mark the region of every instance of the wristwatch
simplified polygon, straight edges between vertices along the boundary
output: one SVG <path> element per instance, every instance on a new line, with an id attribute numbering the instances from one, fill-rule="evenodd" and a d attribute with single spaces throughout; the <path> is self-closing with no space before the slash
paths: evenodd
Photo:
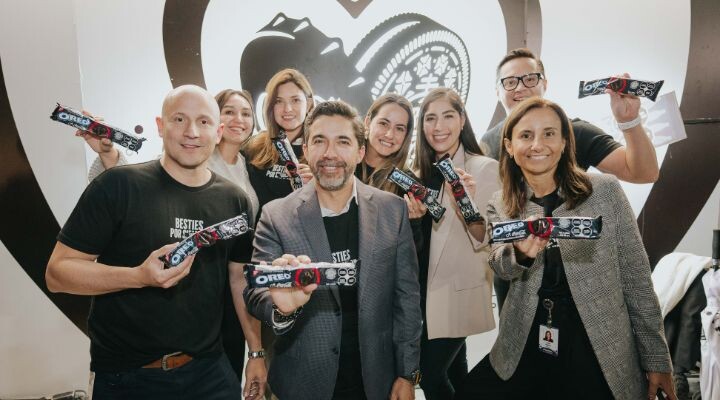
<path id="1" fill-rule="evenodd" d="M 404 376 L 400 376 L 404 379 L 408 381 L 414 386 L 419 384 L 421 380 L 422 375 L 419 369 L 417 369 L 413 371 L 408 375 Z"/>
<path id="2" fill-rule="evenodd" d="M 261 348 L 259 351 L 248 351 L 247 355 L 248 359 L 254 359 L 261 358 L 265 358 L 265 350 Z"/>

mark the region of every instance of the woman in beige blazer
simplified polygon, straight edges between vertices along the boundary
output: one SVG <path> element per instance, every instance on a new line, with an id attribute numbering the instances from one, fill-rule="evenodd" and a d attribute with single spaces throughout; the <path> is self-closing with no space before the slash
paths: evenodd
<path id="1" fill-rule="evenodd" d="M 421 370 L 423 374 L 421 385 L 428 400 L 453 398 L 455 388 L 467 373 L 467 363 L 463 349 L 466 336 L 492 330 L 495 326 L 491 303 L 493 275 L 488 265 L 488 248 L 484 222 L 467 225 L 460 215 L 451 190 L 433 164 L 444 155 L 449 154 L 469 194 L 484 217 L 490 195 L 499 189 L 497 162 L 482 155 L 460 97 L 452 89 L 440 88 L 432 91 L 425 97 L 420 111 L 413 169 L 422 182 L 431 190 L 435 191 L 446 211 L 440 222 L 434 222 L 426 213 L 422 222 L 423 243 L 418 249 L 424 330 L 421 345 Z M 453 361 L 452 374 L 448 371 Z M 457 364 L 462 371 L 457 373 Z"/>

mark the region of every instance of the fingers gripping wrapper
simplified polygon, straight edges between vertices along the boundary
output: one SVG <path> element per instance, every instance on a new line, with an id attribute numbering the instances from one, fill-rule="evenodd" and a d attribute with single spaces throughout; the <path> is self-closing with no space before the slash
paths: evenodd
<path id="1" fill-rule="evenodd" d="M 628 94 L 640 97 L 645 97 L 654 102 L 664 82 L 663 80 L 655 82 L 643 81 L 619 77 L 611 77 L 589 81 L 580 81 L 579 88 L 579 98 L 603 94 L 607 88 L 619 93 Z"/>
<path id="2" fill-rule="evenodd" d="M 412 194 L 415 198 L 421 201 L 427 208 L 434 221 L 437 222 L 441 219 L 445 211 L 445 208 L 441 206 L 428 188 L 424 186 L 410 175 L 395 167 L 388 176 L 388 180 L 394 183 L 407 192 Z"/>
<path id="3" fill-rule="evenodd" d="M 471 197 L 467 194 L 465 186 L 456 171 L 449 155 L 447 155 L 434 164 L 436 168 L 438 168 L 446 180 L 450 185 L 452 189 L 453 195 L 466 224 L 481 222 L 485 221 Z"/>
<path id="4" fill-rule="evenodd" d="M 491 236 L 490 243 L 507 243 L 525 239 L 531 235 L 543 238 L 572 239 L 595 239 L 599 238 L 602 230 L 602 216 L 594 218 L 584 217 L 547 217 L 538 219 L 533 221 L 521 220 L 508 221 L 490 224 L 490 228 Z"/>
<path id="5" fill-rule="evenodd" d="M 50 118 L 54 120 L 90 133 L 101 138 L 107 138 L 116 143 L 132 151 L 138 152 L 146 138 L 139 138 L 118 128 L 111 126 L 87 116 L 76 110 L 63 106 L 58 103 Z"/>
<path id="6" fill-rule="evenodd" d="M 303 185 L 302 180 L 299 174 L 297 165 L 299 162 L 290 144 L 286 134 L 284 131 L 280 131 L 278 137 L 272 140 L 279 154 L 280 160 L 285 167 L 293 190 L 299 190 Z"/>
<path id="7" fill-rule="evenodd" d="M 219 240 L 227 240 L 244 234 L 251 230 L 248 223 L 247 214 L 243 214 L 219 223 L 213 225 L 197 232 L 184 239 L 178 246 L 169 253 L 159 258 L 167 267 L 174 267 L 180 264 L 188 257 L 196 253 L 202 248 L 209 247 L 215 244 Z"/>
<path id="8" fill-rule="evenodd" d="M 260 265 L 246 264 L 244 272 L 249 288 L 279 288 L 302 287 L 314 284 L 321 286 L 353 286 L 358 282 L 357 265 L 360 261 L 342 263 L 323 263 L 301 264 L 296 267 L 279 267 L 267 265 Z"/>

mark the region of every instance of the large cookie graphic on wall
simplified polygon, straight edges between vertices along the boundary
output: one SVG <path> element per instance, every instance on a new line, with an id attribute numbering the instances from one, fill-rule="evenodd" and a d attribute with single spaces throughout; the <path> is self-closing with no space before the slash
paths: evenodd
<path id="1" fill-rule="evenodd" d="M 467 49 L 460 37 L 447 28 L 425 16 L 411 13 L 397 15 L 384 21 L 369 32 L 349 55 L 345 53 L 342 39 L 329 37 L 314 27 L 308 18 L 293 19 L 280 12 L 271 22 L 258 31 L 258 36 L 245 47 L 240 62 L 240 75 L 243 88 L 251 91 L 260 108 L 264 97 L 265 85 L 275 72 L 288 67 L 296 68 L 308 77 L 318 99 L 340 98 L 352 104 L 363 114 L 375 98 L 387 92 L 394 92 L 404 95 L 417 107 L 428 92 L 437 87 L 453 87 L 466 101 L 470 83 L 470 64 Z"/>

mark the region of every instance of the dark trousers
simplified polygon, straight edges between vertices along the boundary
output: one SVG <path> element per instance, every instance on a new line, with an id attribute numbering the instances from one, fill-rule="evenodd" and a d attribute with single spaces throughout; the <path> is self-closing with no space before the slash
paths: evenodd
<path id="1" fill-rule="evenodd" d="M 222 355 L 194 359 L 182 367 L 167 371 L 157 368 L 140 368 L 120 373 L 96 372 L 92 391 L 94 400 L 149 399 L 157 400 L 172 399 L 210 399 L 217 400 L 242 399 L 241 385 L 230 365 L 226 356 Z"/>
<path id="2" fill-rule="evenodd" d="M 234 371 L 239 381 L 242 381 L 243 377 L 244 359 L 246 350 L 244 333 L 240 324 L 234 305 L 231 291 L 228 282 L 225 293 L 224 313 L 221 328 L 221 335 L 225 352 Z"/>
<path id="3" fill-rule="evenodd" d="M 562 399 L 605 400 L 614 398 L 606 382 L 572 299 L 556 299 L 553 311 L 553 327 L 559 328 L 559 353 L 557 357 L 538 351 L 539 325 L 547 322 L 547 312 L 540 304 L 518 366 L 512 377 L 507 381 L 503 381 L 494 371 L 487 356 L 471 370 L 463 386 L 457 393 L 455 399 L 500 399 L 516 400 L 525 399 Z"/>
<path id="4" fill-rule="evenodd" d="M 420 369 L 422 373 L 422 378 L 420 384 L 427 400 L 453 399 L 455 389 L 467 374 L 467 364 L 465 338 L 440 338 L 428 340 L 427 331 L 424 327 L 421 342 L 421 350 Z"/>

